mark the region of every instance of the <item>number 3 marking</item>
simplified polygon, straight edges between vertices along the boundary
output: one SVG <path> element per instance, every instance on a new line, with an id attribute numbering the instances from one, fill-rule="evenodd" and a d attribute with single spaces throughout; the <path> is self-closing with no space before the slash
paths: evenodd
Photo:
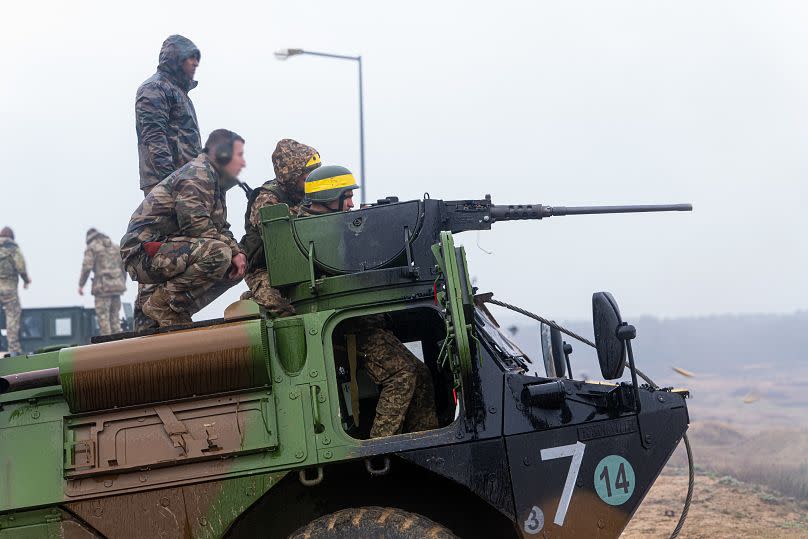
<path id="1" fill-rule="evenodd" d="M 567 457 L 572 457 L 566 480 L 559 505 L 554 518 L 554 524 L 562 527 L 566 515 L 582 461 L 585 450 L 585 443 L 577 442 L 574 444 L 544 449 L 541 450 L 541 457 L 543 461 Z"/>

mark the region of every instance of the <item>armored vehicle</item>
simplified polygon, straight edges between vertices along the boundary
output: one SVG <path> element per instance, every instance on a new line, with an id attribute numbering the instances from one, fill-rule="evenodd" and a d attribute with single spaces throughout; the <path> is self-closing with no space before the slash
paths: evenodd
<path id="1" fill-rule="evenodd" d="M 494 205 L 489 198 L 446 202 L 428 197 L 402 203 L 393 197 L 357 211 L 302 218 L 291 217 L 285 204 L 261 209 L 265 256 L 271 280 L 293 303 L 298 315 L 269 320 L 253 302 L 234 303 L 220 320 L 198 322 L 189 327 L 99 338 L 92 344 L 3 360 L 0 369 L 0 537 L 618 537 L 688 428 L 686 392 L 639 384 L 631 346 L 635 328 L 622 321 L 614 299 L 604 292 L 592 295 L 596 343 L 603 382 L 570 379 L 556 326 L 549 336 L 546 376 L 532 376 L 528 358 L 503 334 L 470 283 L 464 250 L 454 245 L 453 233 L 486 229 L 498 221 L 587 213 L 688 210 L 688 205 L 582 208 Z M 396 337 L 424 362 L 431 374 L 439 425 L 432 430 L 369 438 L 380 390 L 369 378 L 355 332 L 356 322 L 378 314 L 386 318 Z M 620 381 L 627 365 L 631 381 Z"/>
<path id="2" fill-rule="evenodd" d="M 20 342 L 24 353 L 31 353 L 37 350 L 68 345 L 89 344 L 93 336 L 99 333 L 98 323 L 96 318 L 95 309 L 78 306 L 66 306 L 64 307 L 51 307 L 23 308 L 21 312 L 20 329 Z M 124 316 L 121 320 L 123 329 L 130 329 L 132 320 L 132 306 L 128 303 L 123 304 Z M 0 335 L 0 358 L 8 351 L 6 335 Z M 5 313 L 0 310 L 0 329 L 6 330 Z"/>

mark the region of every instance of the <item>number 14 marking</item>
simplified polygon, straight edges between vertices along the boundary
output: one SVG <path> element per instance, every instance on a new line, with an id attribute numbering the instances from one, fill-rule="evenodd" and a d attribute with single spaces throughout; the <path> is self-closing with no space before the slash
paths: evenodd
<path id="1" fill-rule="evenodd" d="M 553 522 L 559 526 L 563 525 L 580 468 L 585 450 L 585 444 L 579 441 L 575 444 L 544 449 L 541 450 L 541 459 L 545 461 L 555 459 L 567 457 L 572 457 L 561 498 Z"/>

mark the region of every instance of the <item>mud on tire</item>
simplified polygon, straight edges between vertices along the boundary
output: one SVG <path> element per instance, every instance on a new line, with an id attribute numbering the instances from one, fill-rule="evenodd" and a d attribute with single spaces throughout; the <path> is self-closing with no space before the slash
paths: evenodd
<path id="1" fill-rule="evenodd" d="M 288 539 L 375 539 L 379 538 L 390 539 L 457 539 L 456 535 L 443 526 L 421 515 L 394 508 L 366 506 L 365 507 L 344 509 L 314 520 L 290 535 Z"/>

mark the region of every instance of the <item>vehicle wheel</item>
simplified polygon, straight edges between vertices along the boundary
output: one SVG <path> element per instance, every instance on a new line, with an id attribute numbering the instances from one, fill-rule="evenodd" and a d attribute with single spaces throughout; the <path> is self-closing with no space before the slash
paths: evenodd
<path id="1" fill-rule="evenodd" d="M 366 507 L 344 509 L 314 520 L 290 535 L 288 539 L 374 539 L 378 538 L 391 539 L 413 539 L 417 538 L 442 539 L 457 539 L 456 535 L 443 526 L 421 515 L 394 508 L 366 506 Z"/>

